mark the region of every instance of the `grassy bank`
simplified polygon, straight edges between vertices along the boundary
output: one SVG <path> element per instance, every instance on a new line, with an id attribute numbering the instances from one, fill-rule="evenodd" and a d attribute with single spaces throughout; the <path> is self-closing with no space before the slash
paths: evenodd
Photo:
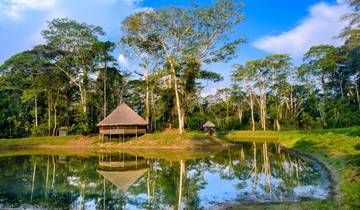
<path id="1" fill-rule="evenodd" d="M 162 132 L 147 134 L 138 138 L 127 139 L 123 142 L 122 140 L 113 138 L 111 142 L 107 141 L 103 144 L 100 143 L 97 135 L 90 137 L 73 136 L 39 137 L 33 137 L 17 139 L 0 139 L 0 149 L 35 149 L 39 148 L 60 149 L 115 149 L 133 149 L 172 150 L 179 149 L 177 150 L 198 149 L 207 149 L 221 147 L 229 145 L 227 142 L 216 137 L 210 137 L 204 132 L 200 132 L 192 131 L 179 135 L 177 130 L 167 130 Z"/>
<path id="2" fill-rule="evenodd" d="M 207 135 L 203 132 L 199 132 L 195 131 L 187 132 L 179 136 L 178 130 L 167 130 L 162 132 L 147 134 L 136 139 L 132 139 L 127 141 L 123 143 L 119 142 L 115 142 L 111 143 L 108 142 L 102 145 L 98 144 L 99 147 L 119 148 L 140 149 L 150 149 L 169 150 L 180 149 L 178 150 L 197 149 L 208 149 L 226 146 L 226 145 L 230 145 L 225 141 L 216 137 L 212 137 Z"/>
<path id="3" fill-rule="evenodd" d="M 54 146 L 66 145 L 67 144 L 71 141 L 73 140 L 77 140 L 81 138 L 81 136 L 57 136 L 55 137 L 50 136 L 46 137 L 31 137 L 15 139 L 0 139 L 0 148 L 9 147 L 33 147 L 45 145 Z"/>
<path id="4" fill-rule="evenodd" d="M 335 179 L 338 183 L 339 196 L 337 200 L 303 202 L 294 204 L 282 204 L 267 206 L 258 206 L 258 208 L 275 209 L 339 209 L 360 209 L 360 127 L 351 127 L 353 128 L 335 129 L 323 130 L 303 131 L 269 132 L 259 131 L 255 132 L 243 131 L 234 131 L 226 135 L 226 138 L 232 141 L 247 141 L 261 138 L 263 135 L 262 141 L 278 141 L 286 147 L 294 149 L 301 152 L 306 153 L 322 161 L 333 169 L 336 175 Z"/>

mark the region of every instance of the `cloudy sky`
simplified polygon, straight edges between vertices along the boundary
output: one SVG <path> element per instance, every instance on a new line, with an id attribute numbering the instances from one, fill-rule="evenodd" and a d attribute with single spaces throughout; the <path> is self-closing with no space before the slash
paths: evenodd
<path id="1" fill-rule="evenodd" d="M 226 80 L 216 84 L 208 84 L 204 94 L 213 92 L 216 88 L 230 84 L 231 64 L 236 63 L 243 63 L 247 60 L 259 58 L 274 53 L 289 53 L 294 59 L 295 65 L 301 62 L 302 55 L 313 45 L 324 44 L 341 45 L 342 41 L 334 38 L 346 24 L 339 19 L 349 9 L 339 0 L 309 0 L 295 1 L 273 0 L 244 0 L 244 12 L 246 19 L 237 29 L 234 37 L 244 37 L 248 41 L 240 49 L 238 57 L 229 63 L 222 63 L 211 65 L 206 68 L 221 73 Z M 188 0 L 0 0 L 0 64 L 13 54 L 20 52 L 44 41 L 40 33 L 47 25 L 47 21 L 54 18 L 67 17 L 83 22 L 102 26 L 108 34 L 102 39 L 117 42 L 120 36 L 120 23 L 127 16 L 137 11 L 173 5 L 184 7 L 190 6 L 192 2 L 199 2 L 203 5 L 211 4 L 211 0 L 192 1 Z M 125 68 L 131 68 L 127 58 L 119 54 L 118 49 L 115 53 Z"/>

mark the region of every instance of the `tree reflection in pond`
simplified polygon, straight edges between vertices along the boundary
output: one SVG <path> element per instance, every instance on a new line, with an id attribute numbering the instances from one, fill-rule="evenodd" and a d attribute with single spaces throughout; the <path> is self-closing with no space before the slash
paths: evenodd
<path id="1" fill-rule="evenodd" d="M 326 199 L 329 195 L 329 179 L 325 170 L 318 164 L 306 158 L 282 151 L 278 145 L 267 143 L 257 143 L 253 142 L 242 144 L 235 148 L 230 148 L 210 156 L 198 159 L 171 161 L 160 159 L 146 159 L 142 157 L 128 155 L 122 152 L 112 153 L 100 153 L 95 157 L 86 158 L 74 156 L 63 156 L 47 155 L 0 157 L 0 208 L 31 207 L 38 207 L 68 209 L 182 209 L 210 208 L 221 203 L 244 202 L 282 202 L 297 201 L 303 199 Z"/>

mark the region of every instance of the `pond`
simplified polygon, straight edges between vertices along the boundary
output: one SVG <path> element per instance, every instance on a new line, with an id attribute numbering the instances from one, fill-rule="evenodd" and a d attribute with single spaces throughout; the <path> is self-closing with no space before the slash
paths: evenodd
<path id="1" fill-rule="evenodd" d="M 267 143 L 240 143 L 238 146 L 220 151 L 198 158 L 183 160 L 148 158 L 130 155 L 122 152 L 103 153 L 99 152 L 92 156 L 87 157 L 58 155 L 25 155 L 0 157 L 0 208 L 14 208 L 21 207 L 25 208 L 96 209 L 200 209 L 210 209 L 222 207 L 228 205 L 271 202 L 292 202 L 315 199 L 327 199 L 330 195 L 330 185 L 329 176 L 321 165 L 307 158 L 282 150 L 279 145 Z"/>

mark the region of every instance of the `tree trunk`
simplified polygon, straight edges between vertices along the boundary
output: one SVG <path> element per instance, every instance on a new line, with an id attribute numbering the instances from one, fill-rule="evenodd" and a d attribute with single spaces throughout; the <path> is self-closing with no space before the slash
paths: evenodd
<path id="1" fill-rule="evenodd" d="M 146 120 L 148 127 L 149 130 L 151 130 L 151 125 L 149 123 L 150 108 L 149 103 L 149 87 L 147 79 L 147 75 L 146 78 L 146 99 L 145 103 L 146 113 Z"/>
<path id="2" fill-rule="evenodd" d="M 83 103 L 82 104 L 83 108 L 83 112 L 86 113 L 87 113 L 87 95 L 86 90 L 84 90 L 83 95 Z"/>
<path id="3" fill-rule="evenodd" d="M 325 75 L 323 74 L 322 73 L 321 80 L 323 90 L 324 96 L 325 101 L 326 101 L 327 93 L 327 91 L 325 79 Z"/>
<path id="4" fill-rule="evenodd" d="M 105 64 L 105 68 L 103 84 L 104 87 L 103 88 L 104 96 L 103 101 L 104 99 L 103 104 L 103 117 L 105 118 L 107 115 L 107 71 L 106 62 Z"/>
<path id="5" fill-rule="evenodd" d="M 242 124 L 242 119 L 243 111 L 239 106 L 238 111 L 238 115 L 240 128 L 241 130 Z"/>
<path id="6" fill-rule="evenodd" d="M 257 143 L 253 142 L 253 172 L 254 176 L 253 185 L 253 191 L 255 191 L 257 183 L 257 161 L 256 144 Z"/>
<path id="7" fill-rule="evenodd" d="M 50 168 L 49 163 L 49 156 L 47 156 L 47 163 L 46 174 L 45 189 L 45 198 L 49 197 L 48 196 L 48 187 L 49 173 L 49 166 Z"/>
<path id="8" fill-rule="evenodd" d="M 85 92 L 84 88 L 80 88 L 80 91 L 81 105 L 83 113 L 86 113 L 87 111 L 87 101 L 86 90 Z"/>
<path id="9" fill-rule="evenodd" d="M 225 117 L 226 123 L 226 128 L 227 128 L 231 127 L 229 126 L 230 122 L 229 115 L 229 107 L 230 106 L 226 105 L 226 119 Z"/>
<path id="10" fill-rule="evenodd" d="M 57 109 L 55 104 L 53 108 L 54 110 L 54 123 L 53 134 L 51 135 L 55 136 L 56 135 L 57 123 Z"/>
<path id="11" fill-rule="evenodd" d="M 48 134 L 50 137 L 51 133 L 51 101 L 49 95 L 48 97 Z"/>
<path id="12" fill-rule="evenodd" d="M 185 110 L 183 109 L 181 109 L 181 126 L 184 130 L 185 126 Z"/>
<path id="13" fill-rule="evenodd" d="M 32 180 L 31 195 L 31 203 L 33 199 L 34 186 L 35 187 L 34 185 L 35 183 L 36 167 L 36 161 L 35 159 L 33 170 Z"/>
<path id="14" fill-rule="evenodd" d="M 156 130 L 156 116 L 155 103 L 154 90 L 152 87 L 151 92 L 151 102 L 152 112 L 151 116 L 152 122 L 152 129 L 155 130 Z"/>
<path id="15" fill-rule="evenodd" d="M 250 102 L 249 105 L 250 105 L 251 113 L 251 119 L 252 131 L 255 131 L 255 127 L 254 112 L 254 103 L 252 94 L 250 91 L 249 95 L 250 99 L 249 97 Z"/>
<path id="16" fill-rule="evenodd" d="M 277 131 L 280 131 L 281 129 L 278 117 L 275 122 L 276 124 Z"/>
<path id="17" fill-rule="evenodd" d="M 180 160 L 180 173 L 179 188 L 178 203 L 178 210 L 181 210 L 181 206 L 182 194 L 183 178 L 184 173 L 185 175 L 185 164 L 183 160 Z"/>
<path id="18" fill-rule="evenodd" d="M 175 70 L 173 70 L 174 74 L 174 87 L 176 99 L 176 103 L 178 116 L 179 130 L 179 134 L 182 134 L 183 132 L 183 122 L 184 124 L 182 117 L 182 113 L 181 109 L 180 100 L 178 89 L 177 78 L 175 74 Z"/>
<path id="19" fill-rule="evenodd" d="M 355 86 L 357 99 L 358 105 L 359 111 L 360 109 L 360 97 L 358 85 L 356 80 L 355 82 Z"/>
<path id="20" fill-rule="evenodd" d="M 342 99 L 344 96 L 343 83 L 342 78 L 340 81 L 339 79 L 339 86 Z"/>
<path id="21" fill-rule="evenodd" d="M 150 192 L 150 170 L 148 170 L 147 181 L 147 193 L 148 205 L 149 210 L 151 205 Z"/>
<path id="22" fill-rule="evenodd" d="M 34 99 L 35 105 L 35 126 L 38 127 L 38 115 L 37 100 L 37 94 L 35 94 L 35 101 Z"/>
<path id="23" fill-rule="evenodd" d="M 258 101 L 260 110 L 260 118 L 261 126 L 265 132 L 266 128 L 266 98 L 265 87 L 262 87 L 260 90 L 260 100 Z"/>

